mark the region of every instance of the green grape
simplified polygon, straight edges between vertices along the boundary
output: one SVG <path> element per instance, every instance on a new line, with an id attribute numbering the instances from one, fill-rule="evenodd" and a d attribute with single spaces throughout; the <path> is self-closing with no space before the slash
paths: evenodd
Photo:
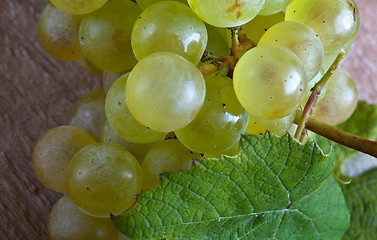
<path id="1" fill-rule="evenodd" d="M 165 0 L 136 0 L 137 3 L 143 10 L 149 7 L 150 6 L 163 1 L 167 1 Z M 187 0 L 172 0 L 175 1 L 180 2 L 186 4 L 187 6 Z"/>
<path id="2" fill-rule="evenodd" d="M 83 58 L 75 61 L 76 64 L 81 68 L 85 70 L 90 73 L 93 73 L 97 75 L 102 76 L 104 71 L 101 69 L 100 69 L 93 64 L 85 58 Z"/>
<path id="3" fill-rule="evenodd" d="M 87 132 L 79 128 L 72 126 L 62 126 L 51 129 L 42 136 L 40 138 L 34 148 L 33 155 L 33 164 L 35 172 L 40 181 L 47 187 L 54 191 L 63 193 L 67 192 L 66 181 L 66 174 L 68 166 L 73 156 L 81 149 L 86 146 L 96 142 L 94 138 Z"/>
<path id="4" fill-rule="evenodd" d="M 271 15 L 279 12 L 286 8 L 293 0 L 265 0 L 265 2 L 261 10 L 258 14 L 261 15 Z"/>
<path id="5" fill-rule="evenodd" d="M 190 61 L 194 64 L 198 64 L 204 52 L 207 42 L 207 31 L 204 24 L 189 7 L 181 3 L 172 1 L 165 1 L 153 5 L 145 10 L 143 12 L 136 21 L 131 34 L 131 44 L 136 57 L 139 61 L 149 55 L 155 52 L 167 51 L 176 53 Z"/>
<path id="6" fill-rule="evenodd" d="M 103 71 L 103 86 L 106 94 L 108 92 L 114 82 L 125 73 L 110 72 L 108 71 Z"/>
<path id="7" fill-rule="evenodd" d="M 200 154 L 191 152 L 190 150 L 186 148 L 176 139 L 169 139 L 164 141 L 158 142 L 150 149 L 143 161 L 141 166 L 143 174 L 143 184 L 142 189 L 147 190 L 158 185 L 159 181 L 159 175 L 164 172 L 171 171 L 185 170 L 189 170 L 192 165 L 193 159 L 201 158 Z"/>
<path id="8" fill-rule="evenodd" d="M 101 240 L 118 240 L 119 236 L 119 231 L 114 226 L 110 218 L 96 218 L 85 214 L 74 204 L 68 195 L 64 195 L 54 206 L 50 214 L 48 222 L 48 228 L 50 240 L 94 240 L 92 239 Z"/>
<path id="9" fill-rule="evenodd" d="M 261 9 L 265 1 L 265 0 L 204 0 L 188 0 L 189 5 L 198 16 L 204 21 L 214 26 L 221 27 L 233 27 L 242 25 L 246 23 L 255 17 Z"/>
<path id="10" fill-rule="evenodd" d="M 67 172 L 67 181 L 68 193 L 74 203 L 80 207 L 85 212 L 90 215 L 98 217 L 109 217 L 111 214 L 118 215 L 126 211 L 135 201 L 135 195 L 141 191 L 142 179 L 142 174 L 140 166 L 135 157 L 126 150 L 120 147 L 109 144 L 101 143 L 99 144 L 93 144 L 86 147 L 79 151 L 72 159 Z"/>
<path id="11" fill-rule="evenodd" d="M 72 109 L 71 114 L 70 125 L 78 127 L 87 131 L 99 142 L 101 138 L 102 130 L 104 124 L 106 120 L 105 109 L 105 103 L 106 95 L 103 89 L 97 89 L 87 93 L 78 99 Z"/>
<path id="12" fill-rule="evenodd" d="M 134 23 L 141 12 L 141 9 L 134 2 L 127 0 L 110 0 L 100 9 L 90 14 L 84 16 L 81 23 L 79 33 L 79 38 L 81 46 L 86 58 L 96 66 L 106 71 L 119 72 L 130 70 L 137 62 L 132 50 L 131 43 L 131 33 Z"/>
<path id="13" fill-rule="evenodd" d="M 84 54 L 81 49 L 78 37 L 79 28 L 82 16 L 77 15 L 73 15 L 60 10 L 51 4 L 47 4 L 39 17 L 38 24 L 38 35 L 41 43 L 43 47 L 49 54 L 58 59 L 67 61 L 71 61 L 79 59 L 84 58 Z"/>
<path id="14" fill-rule="evenodd" d="M 231 79 L 227 77 L 216 76 L 206 80 L 206 95 L 204 103 L 200 111 L 193 121 L 183 128 L 175 132 L 176 136 L 186 147 L 195 152 L 216 154 L 220 154 L 229 148 L 237 142 L 245 131 L 249 118 L 249 114 L 239 103 L 235 95 Z"/>
<path id="15" fill-rule="evenodd" d="M 285 16 L 284 12 L 278 12 L 278 13 L 268 16 L 263 16 L 259 15 L 257 16 L 249 22 L 244 25 L 243 28 L 245 30 L 247 37 L 255 43 L 258 44 L 259 41 L 262 36 L 269 28 L 278 23 L 284 21 Z"/>
<path id="16" fill-rule="evenodd" d="M 230 48 L 227 43 L 227 41 L 223 36 L 220 29 L 208 24 L 206 24 L 207 31 L 208 35 L 208 40 L 206 49 L 210 52 L 216 56 L 228 56 L 230 53 Z"/>
<path id="17" fill-rule="evenodd" d="M 324 69 L 327 71 L 331 66 L 333 64 L 339 53 L 337 51 L 337 53 L 330 55 L 325 55 L 323 65 Z M 354 45 L 354 40 L 351 40 L 342 47 L 342 49 L 345 53 L 344 57 L 342 61 L 343 62 L 348 58 L 353 50 L 355 43 Z"/>
<path id="18" fill-rule="evenodd" d="M 295 53 L 299 57 L 302 62 L 305 69 L 307 75 L 307 79 L 310 80 L 315 77 L 318 73 L 322 65 L 324 56 L 324 52 L 322 43 L 315 31 L 308 26 L 300 22 L 294 21 L 283 21 L 273 26 L 264 34 L 260 40 L 258 45 L 272 44 L 281 46 L 285 47 Z"/>
<path id="19" fill-rule="evenodd" d="M 144 144 L 140 144 L 131 142 L 121 137 L 111 128 L 110 124 L 106 121 L 103 129 L 101 142 L 116 145 L 121 147 L 127 150 L 141 163 L 147 153 L 154 143 Z"/>
<path id="20" fill-rule="evenodd" d="M 331 125 L 334 125 L 342 123 L 350 117 L 354 111 L 357 105 L 358 99 L 358 93 L 356 84 L 353 78 L 345 71 L 341 69 L 337 69 L 327 82 L 326 93 L 314 113 L 314 117 L 318 119 Z"/>
<path id="21" fill-rule="evenodd" d="M 275 45 L 263 45 L 254 48 L 245 53 L 238 62 L 235 68 L 233 77 L 234 81 L 234 87 L 237 98 L 243 107 L 251 114 L 260 118 L 274 119 L 278 118 L 282 118 L 291 114 L 303 100 L 305 96 L 307 85 L 306 74 L 299 58 L 291 51 L 283 47 Z"/>
<path id="22" fill-rule="evenodd" d="M 169 132 L 178 130 L 184 127 L 192 121 L 198 113 L 203 104 L 205 96 L 205 83 L 202 75 L 195 65 L 177 54 L 168 52 L 161 52 L 150 55 L 139 62 L 131 72 L 126 85 L 126 95 L 128 108 L 137 121 L 154 130 L 164 132 Z"/>
<path id="23" fill-rule="evenodd" d="M 359 28 L 360 19 L 359 18 L 359 13 L 354 0 L 294 0 L 288 7 L 286 13 L 286 20 L 291 21 L 299 21 L 304 23 L 313 29 L 319 36 L 323 44 L 325 55 L 337 54 L 346 43 L 355 39 Z"/>
<path id="24" fill-rule="evenodd" d="M 236 142 L 236 143 L 225 151 L 219 154 L 213 154 L 209 153 L 207 154 L 203 154 L 203 158 L 219 158 L 223 155 L 230 156 L 236 156 L 239 152 L 239 141 Z"/>
<path id="25" fill-rule="evenodd" d="M 108 0 L 50 0 L 56 7 L 68 13 L 73 14 L 86 14 L 94 11 L 98 9 L 104 5 L 107 1 Z"/>
<path id="26" fill-rule="evenodd" d="M 291 126 L 293 123 L 295 112 L 294 112 L 289 115 L 285 117 L 278 119 L 265 119 L 254 116 L 251 115 L 249 121 L 247 128 L 247 132 L 250 134 L 257 135 L 263 135 L 268 131 L 276 135 L 281 136 L 285 134 Z"/>
<path id="27" fill-rule="evenodd" d="M 134 118 L 129 109 L 127 105 L 126 98 L 125 94 L 126 84 L 129 74 L 128 73 L 123 75 L 117 80 L 114 83 L 109 90 L 107 96 L 105 106 L 106 116 L 110 126 L 114 129 L 117 134 L 128 141 L 136 143 L 148 143 L 157 141 L 161 140 L 165 137 L 167 133 L 159 132 L 153 130 L 141 124 Z"/>

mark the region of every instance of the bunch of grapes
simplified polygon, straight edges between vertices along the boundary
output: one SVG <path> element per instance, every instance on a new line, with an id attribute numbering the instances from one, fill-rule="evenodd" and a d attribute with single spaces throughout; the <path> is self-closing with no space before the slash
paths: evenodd
<path id="1" fill-rule="evenodd" d="M 39 17 L 38 30 L 39 38 L 46 51 L 58 59 L 77 62 L 88 70 L 103 73 L 103 89 L 91 91 L 79 99 L 72 110 L 70 124 L 52 129 L 43 135 L 35 146 L 33 157 L 35 171 L 41 182 L 54 191 L 67 194 L 54 206 L 49 219 L 49 231 L 51 239 L 126 239 L 112 225 L 110 215 L 120 215 L 133 206 L 139 193 L 158 185 L 160 174 L 166 171 L 189 170 L 193 163 L 193 159 L 217 157 L 222 154 L 237 155 L 239 138 L 244 134 L 263 135 L 267 130 L 280 136 L 288 132 L 294 133 L 301 109 L 310 106 L 310 113 L 320 120 L 332 125 L 345 121 L 354 111 L 357 101 L 357 90 L 353 78 L 344 70 L 336 69 L 339 57 L 350 53 L 359 28 L 358 10 L 353 0 L 188 0 L 170 1 L 148 0 L 77 0 L 50 0 Z"/>

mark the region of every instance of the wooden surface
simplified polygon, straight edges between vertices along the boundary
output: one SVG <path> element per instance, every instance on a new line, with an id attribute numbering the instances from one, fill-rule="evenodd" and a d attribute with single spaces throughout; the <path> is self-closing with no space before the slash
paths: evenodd
<path id="1" fill-rule="evenodd" d="M 37 36 L 37 18 L 43 7 L 43 0 L 0 0 L 0 149 L 0 239 L 48 239 L 46 225 L 49 212 L 56 201 L 61 195 L 44 188 L 33 172 L 32 161 L 32 153 L 33 147 L 39 137 L 48 130 L 56 126 L 68 124 L 70 110 L 75 100 L 89 90 L 100 87 L 100 78 L 80 69 L 73 63 L 59 61 L 52 58 L 42 49 Z M 371 102 L 377 102 L 377 25 L 375 21 L 377 14 L 377 0 L 357 0 L 357 4 L 361 13 L 361 27 L 355 50 L 344 66 L 357 80 L 360 91 L 360 97 Z"/>

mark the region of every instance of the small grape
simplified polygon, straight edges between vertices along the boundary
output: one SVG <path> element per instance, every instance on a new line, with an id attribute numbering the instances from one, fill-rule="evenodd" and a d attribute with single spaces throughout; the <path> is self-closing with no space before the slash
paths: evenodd
<path id="1" fill-rule="evenodd" d="M 67 194 L 56 203 L 51 212 L 49 217 L 48 226 L 49 235 L 51 240 L 90 240 L 94 239 L 99 240 L 118 240 L 119 231 L 114 226 L 110 218 L 97 218 L 87 215 L 78 208 L 72 201 Z"/>
<path id="2" fill-rule="evenodd" d="M 54 191 L 63 193 L 67 192 L 66 180 L 67 169 L 72 158 L 79 150 L 86 146 L 96 142 L 94 138 L 86 131 L 73 126 L 62 126 L 51 129 L 42 136 L 40 138 L 34 148 L 33 155 L 33 164 L 35 172 L 40 181 L 47 187 Z"/>
<path id="3" fill-rule="evenodd" d="M 245 53 L 238 62 L 235 68 L 233 77 L 235 93 L 242 106 L 251 114 L 260 118 L 273 119 L 286 117 L 296 110 L 299 104 L 301 104 L 305 96 L 307 85 L 307 80 L 305 70 L 298 57 L 292 52 L 284 47 L 273 45 L 263 45 L 254 48 Z"/>
<path id="4" fill-rule="evenodd" d="M 205 95 L 205 83 L 202 75 L 195 65 L 177 54 L 168 52 L 158 52 L 150 55 L 139 62 L 131 72 L 126 85 L 126 96 L 128 108 L 137 121 L 146 126 L 156 131 L 165 132 L 171 132 L 183 128 L 193 120 L 198 113 L 203 104 Z"/>
<path id="5" fill-rule="evenodd" d="M 143 185 L 142 189 L 145 190 L 149 189 L 158 185 L 159 181 L 159 175 L 164 172 L 170 171 L 185 170 L 189 170 L 192 165 L 193 159 L 197 159 L 201 157 L 199 153 L 194 153 L 188 149 L 183 146 L 177 139 L 169 139 L 157 143 L 150 149 L 143 161 L 141 166 L 143 174 Z"/>
<path id="6" fill-rule="evenodd" d="M 140 166 L 136 158 L 126 150 L 120 147 L 109 144 L 102 143 L 98 144 L 93 144 L 84 148 L 73 157 L 67 171 L 67 181 L 68 193 L 74 203 L 80 207 L 83 211 L 92 216 L 105 218 L 111 216 L 109 214 L 118 215 L 126 211 L 135 201 L 135 195 L 140 192 L 142 183 L 142 174 Z"/>
<path id="7" fill-rule="evenodd" d="M 66 12 L 73 14 L 86 14 L 94 11 L 98 9 L 104 5 L 108 0 L 50 0 L 56 7 Z"/>

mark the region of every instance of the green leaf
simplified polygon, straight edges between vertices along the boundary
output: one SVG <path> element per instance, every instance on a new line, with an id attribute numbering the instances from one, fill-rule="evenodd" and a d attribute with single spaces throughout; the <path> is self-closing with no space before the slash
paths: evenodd
<path id="1" fill-rule="evenodd" d="M 372 105 L 367 103 L 363 101 L 359 101 L 356 109 L 352 116 L 345 122 L 336 126 L 336 127 L 345 131 L 359 136 L 364 138 L 371 139 L 377 139 L 377 105 Z M 314 138 L 319 146 L 326 152 L 330 147 L 332 145 L 334 149 L 336 158 L 335 161 L 335 174 L 342 174 L 342 166 L 347 158 L 348 159 L 359 152 L 352 149 L 341 145 L 337 143 L 318 135 L 314 135 Z"/>
<path id="2" fill-rule="evenodd" d="M 328 177 L 333 169 L 334 160 L 333 151 L 328 155 L 324 155 L 319 147 L 313 143 L 305 145 L 300 144 L 288 134 L 280 138 L 268 133 L 263 136 L 246 136 L 241 139 L 239 156 L 233 157 L 223 157 L 219 160 L 215 159 L 203 159 L 197 162 L 192 170 L 178 173 L 165 173 L 159 186 L 148 191 L 141 193 L 135 206 L 128 212 L 114 221 L 117 228 L 126 235 L 134 239 L 255 239 L 265 239 L 269 238 L 284 239 L 318 239 L 322 236 L 329 236 L 325 239 L 340 238 L 348 227 L 348 211 L 340 189 L 332 179 L 324 184 L 320 190 L 314 192 Z"/>
<path id="3" fill-rule="evenodd" d="M 365 173 L 360 177 L 353 180 L 351 184 L 343 186 L 343 190 L 347 204 L 351 213 L 351 226 L 347 232 L 343 239 L 356 239 L 360 240 L 369 239 L 377 239 L 377 169 L 373 169 Z"/>

